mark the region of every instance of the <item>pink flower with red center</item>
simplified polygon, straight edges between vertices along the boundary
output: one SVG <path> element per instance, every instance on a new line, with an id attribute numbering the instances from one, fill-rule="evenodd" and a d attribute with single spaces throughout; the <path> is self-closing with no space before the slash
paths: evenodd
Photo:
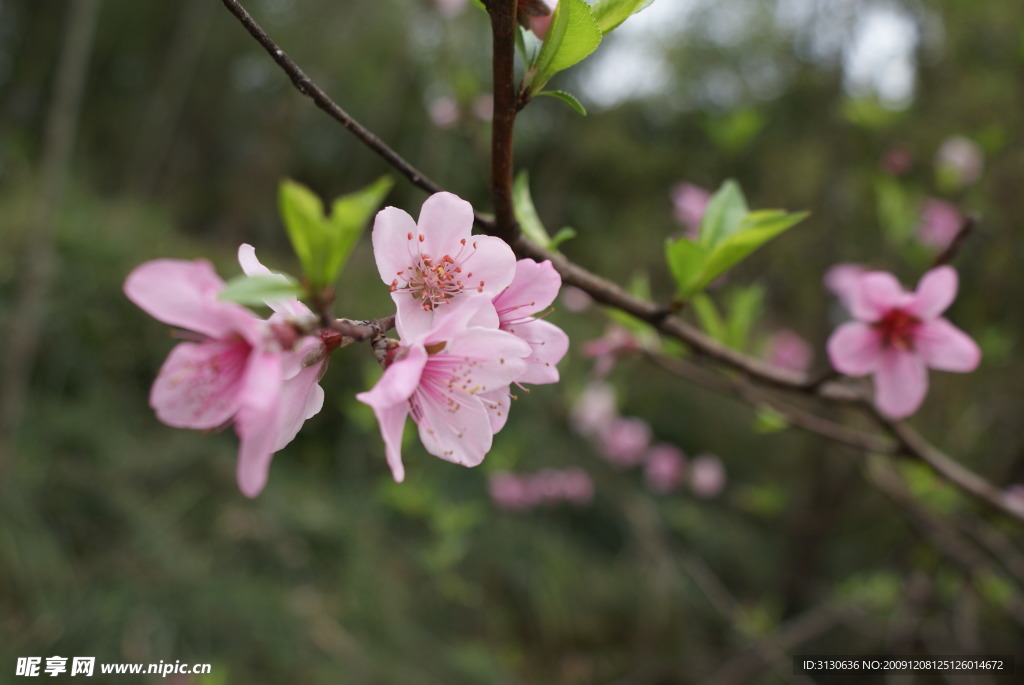
<path id="1" fill-rule="evenodd" d="M 828 354 L 835 369 L 852 377 L 873 374 L 876 388 L 876 404 L 883 413 L 893 418 L 902 418 L 913 414 L 922 403 L 928 388 L 927 368 L 958 372 L 972 371 L 978 366 L 981 356 L 979 348 L 969 336 L 940 316 L 954 300 L 958 289 L 958 275 L 952 267 L 942 266 L 925 273 L 914 293 L 906 293 L 893 275 L 883 272 L 870 272 L 860 277 L 850 293 L 849 307 L 857 320 L 841 325 L 828 340 Z"/>
<path id="2" fill-rule="evenodd" d="M 150 403 L 160 420 L 170 426 L 206 430 L 233 423 L 240 440 L 237 476 L 240 489 L 247 497 L 255 497 L 265 486 L 272 456 L 294 438 L 304 421 L 320 411 L 324 393 L 317 383 L 325 360 L 318 341 L 310 339 L 296 346 L 297 337 L 291 327 L 265 321 L 241 306 L 216 299 L 224 284 L 207 261 L 162 260 L 150 261 L 136 268 L 125 281 L 124 292 L 136 304 L 159 321 L 191 331 L 198 339 L 177 344 L 162 367 L 150 393 Z"/>
<path id="3" fill-rule="evenodd" d="M 512 334 L 497 329 L 497 318 L 489 299 L 474 298 L 445 316 L 437 318 L 426 331 L 409 333 L 399 318 L 396 327 L 402 340 L 389 351 L 384 373 L 372 390 L 356 395 L 358 399 L 371 407 L 378 421 L 385 446 L 388 463 L 397 482 L 405 479 L 400 449 L 406 417 L 411 416 L 417 425 L 420 439 L 428 452 L 442 459 L 467 466 L 475 466 L 482 462 L 492 443 L 493 435 L 504 425 L 507 415 L 508 386 L 522 376 L 528 366 L 525 359 L 531 352 L 529 345 Z"/>
<path id="4" fill-rule="evenodd" d="M 538 384 L 555 383 L 560 379 L 556 365 L 565 355 L 569 346 L 568 336 L 558 327 L 533 315 L 549 307 L 557 295 L 561 284 L 561 278 L 549 261 L 538 263 L 530 258 L 517 261 L 514 279 L 511 284 L 494 298 L 493 304 L 498 315 L 500 329 L 509 332 L 528 343 L 532 353 L 526 358 L 528 369 L 516 382 Z"/>
<path id="5" fill-rule="evenodd" d="M 405 211 L 389 206 L 377 214 L 372 234 L 373 249 L 381 278 L 389 286 L 397 308 L 397 318 L 410 336 L 428 330 L 435 315 L 476 295 L 485 295 L 489 301 L 500 293 L 512 282 L 515 272 L 515 257 L 510 247 L 497 236 L 472 236 L 473 212 L 471 205 L 450 193 L 438 193 L 425 200 L 417 223 Z"/>

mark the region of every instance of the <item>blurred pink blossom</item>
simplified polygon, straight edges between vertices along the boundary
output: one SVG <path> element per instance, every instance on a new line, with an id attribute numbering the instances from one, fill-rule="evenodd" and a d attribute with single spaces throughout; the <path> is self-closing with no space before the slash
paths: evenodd
<path id="1" fill-rule="evenodd" d="M 885 153 L 881 162 L 881 166 L 884 172 L 893 176 L 900 176 L 908 172 L 913 164 L 913 156 L 910 150 L 906 146 L 898 145 L 888 149 Z"/>
<path id="2" fill-rule="evenodd" d="M 592 501 L 594 493 L 594 484 L 589 474 L 581 468 L 577 467 L 573 467 L 563 471 L 562 488 L 562 493 L 565 500 L 572 504 L 579 505 L 585 505 Z"/>
<path id="3" fill-rule="evenodd" d="M 650 425 L 642 419 L 633 417 L 623 417 L 615 419 L 601 430 L 598 436 L 600 450 L 607 460 L 616 467 L 623 468 L 637 465 L 642 462 L 644 454 L 650 443 L 652 435 Z"/>
<path id="4" fill-rule="evenodd" d="M 447 129 L 452 127 L 458 122 L 460 114 L 458 103 L 452 96 L 440 96 L 431 100 L 428 105 L 428 115 L 434 125 L 441 129 Z"/>
<path id="5" fill-rule="evenodd" d="M 684 452 L 674 445 L 666 443 L 662 443 L 653 446 L 648 451 L 644 459 L 644 475 L 648 488 L 653 491 L 662 494 L 672 492 L 682 483 L 686 468 L 686 458 Z"/>
<path id="6" fill-rule="evenodd" d="M 807 371 L 813 360 L 814 353 L 812 348 L 806 340 L 796 333 L 787 329 L 781 329 L 772 334 L 768 342 L 768 358 L 771 363 L 785 369 L 801 372 Z"/>
<path id="7" fill-rule="evenodd" d="M 461 13 L 467 5 L 469 0 L 434 0 L 435 5 L 442 14 L 448 17 L 454 17 Z"/>
<path id="8" fill-rule="evenodd" d="M 978 180 L 983 172 L 984 164 L 984 157 L 981 148 L 974 142 L 962 135 L 957 135 L 946 139 L 936 153 L 936 165 L 940 173 L 945 172 L 951 174 L 956 185 L 961 186 L 968 185 Z"/>
<path id="9" fill-rule="evenodd" d="M 585 437 L 595 437 L 618 416 L 616 408 L 616 398 L 613 388 L 605 382 L 593 381 L 587 384 L 577 400 L 570 413 L 570 423 L 579 434 Z"/>
<path id="10" fill-rule="evenodd" d="M 611 371 L 618 356 L 639 350 L 640 346 L 639 342 L 633 334 L 622 326 L 612 324 L 607 327 L 603 337 L 588 341 L 582 346 L 582 353 L 584 357 L 596 359 L 593 373 L 596 378 L 603 378 Z"/>
<path id="11" fill-rule="evenodd" d="M 690 466 L 690 486 L 695 495 L 704 498 L 712 498 L 718 495 L 724 490 L 727 480 L 725 466 L 717 456 L 710 454 L 703 454 L 694 458 Z"/>
<path id="12" fill-rule="evenodd" d="M 709 202 L 711 194 L 706 189 L 687 182 L 682 182 L 675 185 L 669 192 L 674 205 L 674 216 L 679 223 L 686 228 L 685 237 L 696 242 L 699 236 L 701 223 Z"/>
<path id="13" fill-rule="evenodd" d="M 582 506 L 590 503 L 593 497 L 594 486 L 591 477 L 582 468 L 575 467 L 566 469 L 546 468 L 534 473 L 517 474 L 505 471 L 496 472 L 489 479 L 488 488 L 491 498 L 499 508 L 511 511 L 522 511 L 543 505 L 552 506 L 565 502 L 577 506 Z"/>
<path id="14" fill-rule="evenodd" d="M 560 301 L 567 311 L 578 313 L 585 311 L 592 305 L 593 301 L 589 294 L 582 290 L 573 286 L 563 286 L 560 295 Z"/>
<path id="15" fill-rule="evenodd" d="M 927 272 L 921 279 L 915 292 L 906 292 L 894 276 L 885 272 L 870 272 L 860 277 L 851 291 L 850 310 L 856 320 L 842 325 L 832 334 L 827 344 L 830 360 L 837 371 L 852 376 L 873 374 L 876 390 L 875 403 L 883 413 L 893 418 L 904 418 L 918 410 L 928 390 L 927 368 L 960 372 L 972 371 L 980 363 L 981 351 L 968 335 L 940 316 L 954 300 L 958 289 L 958 275 L 951 266 L 941 266 Z"/>
<path id="16" fill-rule="evenodd" d="M 927 198 L 923 204 L 920 221 L 917 231 L 917 238 L 923 244 L 938 251 L 944 250 L 950 245 L 961 229 L 963 222 L 963 217 L 956 205 L 950 202 L 935 198 Z"/>
<path id="17" fill-rule="evenodd" d="M 488 488 L 492 500 L 499 508 L 511 511 L 517 511 L 531 508 L 537 503 L 535 495 L 531 490 L 528 482 L 522 476 L 505 471 L 499 471 L 492 474 L 489 479 Z"/>
<path id="18" fill-rule="evenodd" d="M 1024 515 L 1024 485 L 1018 484 L 1014 484 L 1005 488 L 1003 491 L 1004 504 L 1012 510 L 1019 514 Z"/>

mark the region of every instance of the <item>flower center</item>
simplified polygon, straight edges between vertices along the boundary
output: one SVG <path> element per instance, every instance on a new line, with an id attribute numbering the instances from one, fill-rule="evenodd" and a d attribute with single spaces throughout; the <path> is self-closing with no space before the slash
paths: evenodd
<path id="1" fill-rule="evenodd" d="M 447 253 L 440 257 L 434 257 L 421 251 L 420 245 L 425 241 L 422 233 L 416 237 L 411 232 L 407 236 L 408 251 L 411 264 L 398 272 L 390 285 L 390 291 L 405 290 L 413 297 L 421 301 L 423 310 L 430 311 L 443 304 L 467 289 L 482 292 L 485 283 L 482 279 L 476 283 L 470 280 L 473 276 L 472 272 L 463 273 L 462 265 L 476 251 L 476 243 L 467 244 L 467 239 L 460 240 L 460 248 L 454 256 Z"/>
<path id="2" fill-rule="evenodd" d="M 914 350 L 914 333 L 922 321 L 901 309 L 892 309 L 883 316 L 881 320 L 874 324 L 876 330 L 880 332 L 884 346 L 902 350 Z"/>

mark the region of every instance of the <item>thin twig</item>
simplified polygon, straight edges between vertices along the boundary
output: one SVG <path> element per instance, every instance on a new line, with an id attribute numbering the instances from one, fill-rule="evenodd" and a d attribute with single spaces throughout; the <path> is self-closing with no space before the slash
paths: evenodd
<path id="1" fill-rule="evenodd" d="M 951 262 L 956 257 L 965 241 L 975 229 L 978 221 L 978 217 L 971 215 L 967 215 L 964 219 L 957 233 L 946 249 L 937 256 L 933 262 L 932 267 L 937 267 Z"/>

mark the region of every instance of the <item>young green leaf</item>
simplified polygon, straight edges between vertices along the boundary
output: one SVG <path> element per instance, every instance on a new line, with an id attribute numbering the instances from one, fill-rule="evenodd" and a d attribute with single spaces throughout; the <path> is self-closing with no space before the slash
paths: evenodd
<path id="1" fill-rule="evenodd" d="M 333 283 L 343 268 L 348 258 L 373 215 L 393 186 L 393 181 L 389 176 L 384 176 L 368 186 L 354 193 L 337 198 L 332 205 L 331 214 L 327 222 L 332 234 L 333 243 L 330 257 L 327 261 L 325 275 L 329 275 L 328 283 Z"/>
<path id="2" fill-rule="evenodd" d="M 654 0 L 598 0 L 592 4 L 592 11 L 602 33 L 607 34 L 618 26 L 632 15 L 652 4 Z"/>
<path id="3" fill-rule="evenodd" d="M 707 260 L 709 251 L 699 244 L 691 241 L 684 236 L 674 241 L 670 239 L 666 242 L 665 254 L 671 272 L 678 288 L 680 297 L 687 299 L 697 291 L 690 288 L 689 284 L 698 277 L 703 265 Z"/>
<path id="4" fill-rule="evenodd" d="M 289 180 L 284 181 L 280 187 L 279 200 L 282 219 L 307 279 L 315 291 L 330 285 L 334 282 L 370 218 L 392 186 L 391 178 L 383 177 L 364 189 L 337 199 L 332 205 L 330 216 L 325 216 L 323 202 L 305 186 Z"/>
<path id="5" fill-rule="evenodd" d="M 548 249 L 553 250 L 557 250 L 558 246 L 567 241 L 577 236 L 576 229 L 566 226 L 559 229 L 551 239 L 549 244 Z"/>
<path id="6" fill-rule="evenodd" d="M 730 290 L 727 300 L 727 332 L 726 341 L 733 348 L 742 351 L 747 349 L 751 331 L 761 312 L 763 303 L 764 289 L 761 285 L 756 284 L 746 287 L 741 287 Z"/>
<path id="7" fill-rule="evenodd" d="M 245 305 L 262 305 L 268 301 L 279 300 L 302 296 L 304 292 L 303 288 L 293 277 L 282 274 L 247 276 L 243 275 L 230 280 L 220 292 L 217 299 Z"/>
<path id="8" fill-rule="evenodd" d="M 542 247 L 547 248 L 551 243 L 551 238 L 542 223 L 536 211 L 529 188 L 529 180 L 528 173 L 524 170 L 517 175 L 513 184 L 513 202 L 516 218 L 523 233 L 533 242 Z"/>
<path id="9" fill-rule="evenodd" d="M 711 197 L 701 222 L 698 242 L 705 246 L 713 247 L 725 238 L 738 230 L 742 221 L 749 211 L 745 198 L 737 182 L 729 178 Z"/>
<path id="10" fill-rule="evenodd" d="M 540 95 L 553 97 L 565 103 L 582 116 L 586 116 L 587 113 L 584 107 L 576 97 L 565 91 L 559 90 L 555 91 L 542 91 L 536 95 Z"/>
<path id="11" fill-rule="evenodd" d="M 728 332 L 726 325 L 716 305 L 706 294 L 697 294 L 692 301 L 692 305 L 703 330 L 711 337 L 726 344 Z"/>
<path id="12" fill-rule="evenodd" d="M 532 96 L 538 94 L 551 77 L 557 73 L 574 65 L 584 59 L 596 49 L 602 38 L 602 34 L 589 5 L 583 0 L 560 0 L 556 6 L 544 40 L 536 58 L 527 75 L 526 80 Z"/>

